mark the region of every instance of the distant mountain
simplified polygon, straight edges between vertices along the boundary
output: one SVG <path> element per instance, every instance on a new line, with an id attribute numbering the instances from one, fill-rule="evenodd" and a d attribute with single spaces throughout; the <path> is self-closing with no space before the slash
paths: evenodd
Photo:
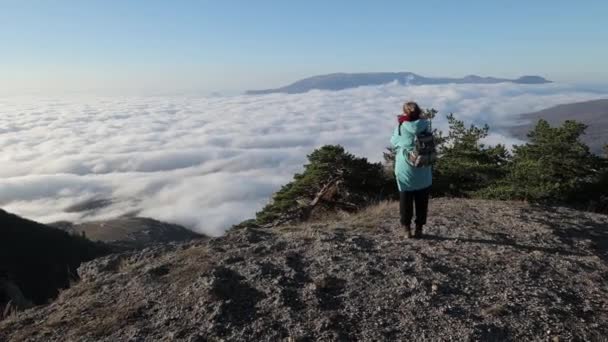
<path id="1" fill-rule="evenodd" d="M 119 249 L 136 249 L 148 247 L 156 244 L 180 241 L 185 241 L 204 237 L 181 226 L 163 222 L 148 218 L 138 217 L 120 217 L 111 220 L 84 222 L 76 224 L 68 222 L 58 222 L 51 225 L 75 235 L 80 235 L 84 236 L 88 239 L 95 241 L 103 242 Z"/>
<path id="2" fill-rule="evenodd" d="M 340 90 L 362 86 L 386 84 L 395 81 L 401 84 L 422 85 L 445 84 L 488 84 L 508 82 L 524 84 L 534 84 L 551 83 L 543 77 L 537 76 L 525 76 L 515 79 L 509 79 L 471 75 L 460 78 L 433 78 L 421 76 L 410 72 L 381 72 L 379 73 L 336 73 L 311 77 L 297 81 L 291 84 L 277 89 L 257 90 L 248 91 L 245 93 L 250 95 L 276 93 L 303 93 L 314 89 L 325 90 Z"/>
<path id="3" fill-rule="evenodd" d="M 111 246 L 116 250 L 140 249 L 161 243 L 176 242 L 201 238 L 204 237 L 182 226 L 159 221 L 149 218 L 137 216 L 139 212 L 135 211 L 116 218 L 96 221 L 88 220 L 82 223 L 75 223 L 63 221 L 48 224 L 74 235 L 81 235 L 91 240 L 105 243 Z M 81 214 L 81 218 L 86 218 L 115 203 L 116 200 L 109 198 L 91 198 L 67 207 L 64 212 Z"/>
<path id="4" fill-rule="evenodd" d="M 511 133 L 517 137 L 525 140 L 528 132 L 532 129 L 538 120 L 542 118 L 546 120 L 552 125 L 559 125 L 566 120 L 575 120 L 589 125 L 582 140 L 588 144 L 592 152 L 598 154 L 602 153 L 603 146 L 608 143 L 608 99 L 596 100 L 559 105 L 535 112 L 521 114 L 518 116 L 525 122 L 520 125 L 510 128 Z"/>

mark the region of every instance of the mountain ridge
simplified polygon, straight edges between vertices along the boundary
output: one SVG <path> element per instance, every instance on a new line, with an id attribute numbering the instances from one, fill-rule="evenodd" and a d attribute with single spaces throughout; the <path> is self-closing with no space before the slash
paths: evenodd
<path id="1" fill-rule="evenodd" d="M 277 93 L 286 93 L 290 94 L 303 93 L 314 89 L 323 90 L 340 90 L 363 86 L 387 84 L 395 81 L 401 84 L 420 85 L 445 84 L 455 83 L 456 84 L 490 84 L 508 82 L 524 84 L 537 84 L 550 83 L 551 81 L 539 76 L 532 76 L 528 75 L 513 79 L 490 77 L 484 77 L 476 75 L 470 75 L 460 78 L 438 77 L 426 77 L 410 72 L 371 72 L 367 73 L 333 73 L 314 76 L 302 79 L 286 86 L 272 89 L 256 90 L 250 90 L 245 93 L 249 95 L 255 95 Z"/>

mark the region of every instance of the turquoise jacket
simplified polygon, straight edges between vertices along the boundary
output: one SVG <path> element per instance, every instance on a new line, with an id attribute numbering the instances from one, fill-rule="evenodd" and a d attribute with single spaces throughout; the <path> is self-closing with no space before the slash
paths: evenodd
<path id="1" fill-rule="evenodd" d="M 406 154 L 414 149 L 415 135 L 431 128 L 428 120 L 422 119 L 411 122 L 403 122 L 401 125 L 401 135 L 399 135 L 399 127 L 395 128 L 391 141 L 392 146 L 395 148 L 395 174 L 399 191 L 413 191 L 423 189 L 432 185 L 432 167 L 412 167 L 406 160 Z"/>

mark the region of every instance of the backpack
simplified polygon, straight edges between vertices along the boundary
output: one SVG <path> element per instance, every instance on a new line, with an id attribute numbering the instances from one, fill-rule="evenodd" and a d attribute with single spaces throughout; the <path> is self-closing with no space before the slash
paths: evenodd
<path id="1" fill-rule="evenodd" d="M 423 132 L 419 133 L 414 136 L 414 149 L 411 151 L 404 151 L 406 161 L 411 165 L 415 167 L 425 167 L 433 165 L 437 158 L 436 145 L 434 136 L 431 129 L 431 125 L 429 121 L 429 128 Z M 401 127 L 399 127 L 399 133 L 401 136 Z"/>

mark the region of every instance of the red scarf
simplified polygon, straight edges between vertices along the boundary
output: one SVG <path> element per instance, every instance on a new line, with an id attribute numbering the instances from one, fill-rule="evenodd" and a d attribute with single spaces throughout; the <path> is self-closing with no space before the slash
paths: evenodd
<path id="1" fill-rule="evenodd" d="M 410 116 L 403 114 L 404 115 L 399 115 L 397 116 L 399 124 L 402 124 L 404 122 L 409 122 L 413 121 Z"/>

